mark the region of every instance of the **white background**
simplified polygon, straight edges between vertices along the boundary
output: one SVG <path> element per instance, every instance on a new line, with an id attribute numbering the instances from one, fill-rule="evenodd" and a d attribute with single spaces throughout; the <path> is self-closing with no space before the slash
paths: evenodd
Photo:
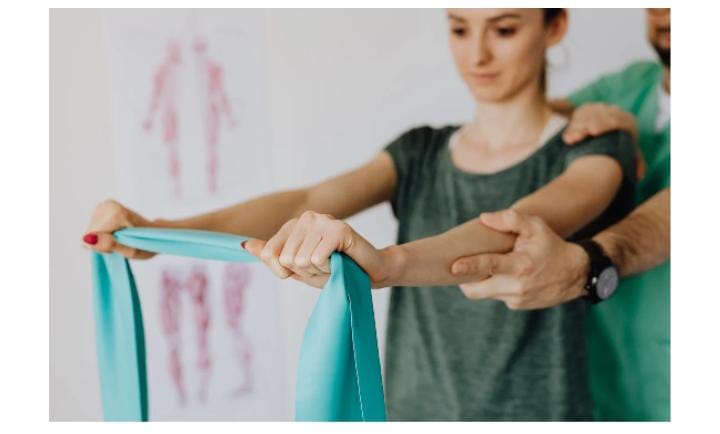
<path id="1" fill-rule="evenodd" d="M 266 36 L 263 42 L 267 71 L 270 160 L 266 166 L 276 189 L 294 188 L 327 178 L 365 162 L 399 133 L 421 123 L 439 124 L 464 121 L 472 116 L 472 101 L 454 70 L 447 44 L 447 32 L 443 9 L 427 10 L 270 10 L 265 15 Z M 55 10 L 50 13 L 50 420 L 97 420 L 101 418 L 95 352 L 88 253 L 79 244 L 95 203 L 117 195 L 112 147 L 109 71 L 100 12 L 90 10 Z M 551 96 L 563 95 L 603 73 L 620 68 L 633 60 L 653 57 L 644 37 L 644 10 L 571 10 L 570 29 L 561 48 L 551 54 L 549 92 Z M 282 319 L 282 341 L 286 356 L 283 375 L 287 377 L 286 408 L 292 409 L 295 361 L 304 325 L 318 293 L 290 282 L 281 284 L 277 313 Z M 350 219 L 351 224 L 379 247 L 393 242 L 395 225 L 388 206 L 383 205 Z M 381 348 L 387 302 L 386 289 L 375 294 Z M 221 12 L 225 14 L 242 14 L 242 10 Z"/>

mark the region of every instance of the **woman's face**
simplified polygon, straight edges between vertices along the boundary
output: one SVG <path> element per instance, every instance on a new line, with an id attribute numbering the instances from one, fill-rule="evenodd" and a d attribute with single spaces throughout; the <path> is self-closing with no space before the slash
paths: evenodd
<path id="1" fill-rule="evenodd" d="M 539 86 L 541 74 L 544 67 L 546 48 L 558 42 L 564 34 L 567 24 L 567 16 L 563 13 L 552 23 L 546 25 L 544 21 L 544 13 L 542 9 L 448 9 L 451 50 L 459 72 L 477 101 L 496 102 L 506 100 L 529 86 Z"/>

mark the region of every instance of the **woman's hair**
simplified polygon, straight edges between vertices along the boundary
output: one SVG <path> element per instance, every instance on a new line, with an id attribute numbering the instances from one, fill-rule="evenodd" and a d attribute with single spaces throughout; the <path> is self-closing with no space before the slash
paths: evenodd
<path id="1" fill-rule="evenodd" d="M 545 26 L 549 26 L 554 20 L 564 12 L 565 8 L 543 8 L 543 18 Z M 547 65 L 546 61 L 541 73 L 540 82 L 541 89 L 544 94 L 546 88 L 547 72 L 546 74 Z"/>
<path id="2" fill-rule="evenodd" d="M 547 26 L 548 25 L 561 14 L 564 10 L 564 8 L 544 8 L 543 10 L 544 22 Z"/>

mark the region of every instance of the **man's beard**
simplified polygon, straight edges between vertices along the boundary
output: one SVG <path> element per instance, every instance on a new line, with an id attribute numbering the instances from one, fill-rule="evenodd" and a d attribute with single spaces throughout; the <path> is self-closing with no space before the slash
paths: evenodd
<path id="1" fill-rule="evenodd" d="M 665 67 L 670 68 L 670 49 L 661 47 L 656 43 L 653 43 L 652 45 L 655 51 L 660 59 L 661 62 Z"/>

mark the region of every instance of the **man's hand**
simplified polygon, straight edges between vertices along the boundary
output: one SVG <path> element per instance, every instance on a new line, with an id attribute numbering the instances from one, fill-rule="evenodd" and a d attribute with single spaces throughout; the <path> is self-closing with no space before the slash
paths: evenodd
<path id="1" fill-rule="evenodd" d="M 572 112 L 569 123 L 563 135 L 563 139 L 567 145 L 574 145 L 589 137 L 593 137 L 601 135 L 611 131 L 622 130 L 630 133 L 636 145 L 635 145 L 637 164 L 637 178 L 642 179 L 646 169 L 644 160 L 642 154 L 637 146 L 638 135 L 636 120 L 633 115 L 616 106 L 603 103 L 588 103 L 580 106 Z"/>
<path id="2" fill-rule="evenodd" d="M 516 233 L 517 237 L 512 252 L 505 254 L 484 254 L 457 259 L 452 265 L 451 274 L 477 277 L 478 281 L 460 285 L 461 290 L 469 299 L 495 299 L 505 302 L 508 308 L 515 310 L 541 309 L 558 305 L 582 296 L 586 293 L 584 287 L 590 259 L 580 246 L 567 242 L 558 236 L 541 218 L 521 214 L 514 210 L 506 210 L 497 212 L 481 214 L 481 221 L 486 225 L 498 231 Z"/>

